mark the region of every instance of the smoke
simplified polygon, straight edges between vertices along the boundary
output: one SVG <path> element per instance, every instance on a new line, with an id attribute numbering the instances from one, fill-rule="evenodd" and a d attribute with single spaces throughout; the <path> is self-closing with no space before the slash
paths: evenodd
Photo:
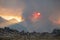
<path id="1" fill-rule="evenodd" d="M 22 15 L 23 12 L 22 9 L 17 9 L 15 10 L 11 8 L 0 8 L 0 15 L 3 16 L 17 16 Z"/>
<path id="2" fill-rule="evenodd" d="M 58 1 L 58 0 L 56 1 L 56 0 L 0 0 L 0 16 L 18 16 L 19 18 L 20 16 L 24 16 L 25 19 L 26 19 L 25 21 L 21 23 L 23 26 L 26 26 L 27 29 L 30 31 L 34 31 L 35 30 L 35 31 L 44 32 L 45 31 L 51 32 L 52 29 L 54 28 L 52 27 L 53 25 L 60 25 L 60 12 L 56 12 L 60 10 L 59 8 L 60 8 L 60 1 Z M 35 12 L 35 11 L 41 12 L 41 14 L 42 16 L 41 19 L 39 19 L 38 21 L 35 22 L 35 19 L 33 20 L 34 22 L 31 21 L 31 19 L 29 19 L 29 16 L 31 16 L 33 13 L 32 13 L 33 11 Z M 52 13 L 52 10 L 54 13 Z M 34 17 L 32 17 L 32 20 Z M 53 23 L 51 24 L 51 23 Z M 54 24 L 52 25 L 52 24 Z M 26 3 L 26 4 L 25 3 Z M 26 8 L 26 9 L 25 9 Z M 23 14 L 24 13 L 24 14 Z"/>
<path id="3" fill-rule="evenodd" d="M 54 25 L 60 25 L 60 14 L 56 13 L 58 14 L 52 14 L 49 18 L 49 19 L 52 23 Z"/>
<path id="4" fill-rule="evenodd" d="M 22 0 L 18 1 L 20 0 L 0 0 L 0 16 L 21 16 L 26 6 L 25 4 Z"/>

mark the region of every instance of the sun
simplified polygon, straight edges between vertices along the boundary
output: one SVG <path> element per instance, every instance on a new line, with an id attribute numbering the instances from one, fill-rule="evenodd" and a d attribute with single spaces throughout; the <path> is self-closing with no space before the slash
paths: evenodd
<path id="1" fill-rule="evenodd" d="M 38 12 L 34 12 L 32 16 L 34 20 L 35 19 L 38 19 L 41 15 L 42 14 Z"/>

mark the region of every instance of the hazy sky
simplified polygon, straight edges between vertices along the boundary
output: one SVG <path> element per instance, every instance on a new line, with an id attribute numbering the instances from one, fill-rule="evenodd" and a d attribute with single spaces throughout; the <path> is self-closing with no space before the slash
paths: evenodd
<path id="1" fill-rule="evenodd" d="M 51 32 L 54 28 L 60 28 L 60 0 L 0 0 L 0 6 L 4 8 L 8 8 L 6 9 L 10 8 L 15 11 L 13 12 L 15 12 L 16 9 L 20 9 L 20 11 L 21 13 L 9 13 L 9 15 L 13 15 L 13 16 L 17 14 L 17 16 L 21 14 L 22 14 L 25 20 L 26 21 L 22 22 L 22 25 L 27 27 L 26 28 L 30 31 L 44 32 L 45 31 Z M 30 17 L 33 13 L 33 12 L 37 11 L 41 13 L 41 18 L 37 20 L 39 21 L 35 22 L 33 22 L 29 19 L 29 15 Z M 4 15 L 2 14 L 7 15 L 7 13 L 3 14 L 5 13 L 1 14 L 0 12 L 0 15 Z M 58 23 L 59 23 L 59 24 L 58 25 Z"/>

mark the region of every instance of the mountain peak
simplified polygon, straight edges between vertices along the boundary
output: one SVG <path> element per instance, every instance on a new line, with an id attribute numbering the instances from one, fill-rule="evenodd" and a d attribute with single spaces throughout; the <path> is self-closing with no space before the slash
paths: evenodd
<path id="1" fill-rule="evenodd" d="M 3 19 L 5 18 L 0 17 L 0 23 L 3 22 L 7 22 L 7 20 Z"/>
<path id="2" fill-rule="evenodd" d="M 10 19 L 12 20 L 8 20 L 13 23 L 17 23 L 19 22 L 15 19 Z"/>
<path id="3" fill-rule="evenodd" d="M 7 20 L 6 20 L 2 17 L 0 17 L 0 27 L 3 27 L 8 26 L 14 24 L 19 22 L 15 19 Z"/>

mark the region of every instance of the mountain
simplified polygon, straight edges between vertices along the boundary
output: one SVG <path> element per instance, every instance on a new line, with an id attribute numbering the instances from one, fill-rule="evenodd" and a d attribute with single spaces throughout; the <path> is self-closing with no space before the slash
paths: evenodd
<path id="1" fill-rule="evenodd" d="M 10 25 L 9 28 L 19 30 L 17 31 L 22 31 L 23 30 L 27 32 L 28 31 L 26 27 L 21 25 L 20 23 L 15 23 L 17 24 Z"/>
<path id="2" fill-rule="evenodd" d="M 3 19 L 5 18 L 0 17 L 0 28 L 6 27 L 10 27 L 11 29 L 15 29 L 20 31 L 25 30 L 23 31 L 27 31 L 27 28 L 23 26 L 15 19 L 8 20 L 10 21 Z"/>
<path id="3" fill-rule="evenodd" d="M 0 18 L 0 27 L 3 27 L 7 25 L 6 22 L 8 22 L 8 21 L 1 17 Z"/>
<path id="4" fill-rule="evenodd" d="M 0 26 L 1 28 L 6 27 L 10 25 L 14 24 L 18 22 L 16 19 L 14 19 L 8 20 L 10 21 L 3 19 L 5 18 L 0 17 Z"/>
<path id="5" fill-rule="evenodd" d="M 7 20 L 3 19 L 5 18 L 0 17 L 0 23 L 5 22 L 7 22 Z"/>
<path id="6" fill-rule="evenodd" d="M 9 19 L 9 22 L 13 23 L 17 23 L 19 22 L 15 19 L 11 19 L 10 21 Z"/>

